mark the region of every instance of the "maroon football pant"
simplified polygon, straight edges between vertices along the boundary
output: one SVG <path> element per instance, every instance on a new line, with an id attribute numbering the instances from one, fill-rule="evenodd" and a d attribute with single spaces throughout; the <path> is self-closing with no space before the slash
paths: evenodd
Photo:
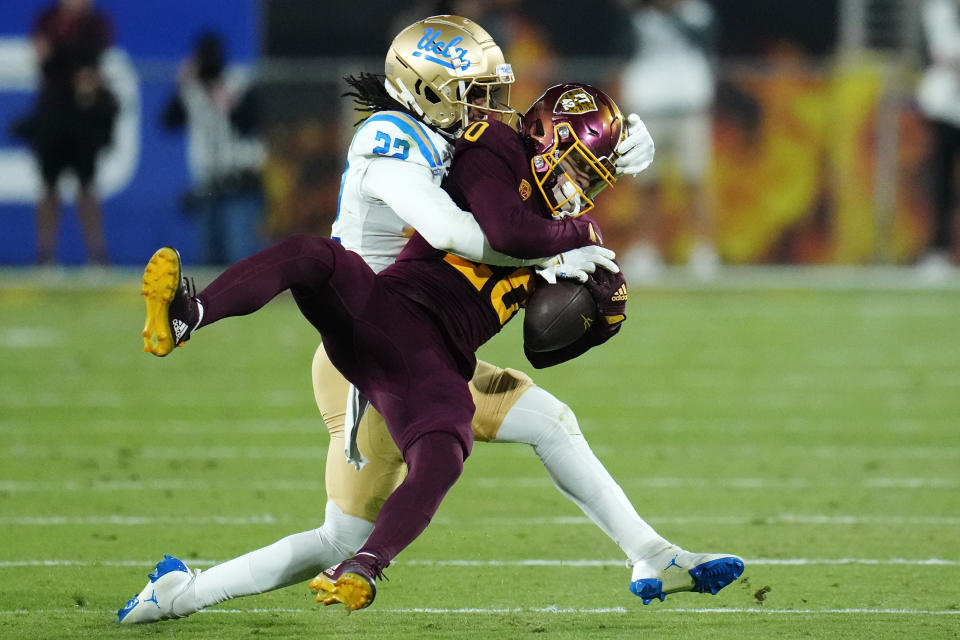
<path id="1" fill-rule="evenodd" d="M 422 307 L 390 288 L 389 283 L 378 278 L 361 257 L 326 237 L 297 235 L 229 267 L 197 296 L 205 309 L 201 328 L 224 318 L 252 313 L 289 288 L 304 317 L 320 332 L 331 362 L 360 390 L 381 413 L 408 466 L 408 476 L 382 507 L 373 533 L 365 548 L 386 564 L 424 530 L 444 496 L 462 472 L 463 461 L 470 453 L 473 439 L 471 425 L 474 407 L 467 383 L 447 345 L 443 333 Z"/>

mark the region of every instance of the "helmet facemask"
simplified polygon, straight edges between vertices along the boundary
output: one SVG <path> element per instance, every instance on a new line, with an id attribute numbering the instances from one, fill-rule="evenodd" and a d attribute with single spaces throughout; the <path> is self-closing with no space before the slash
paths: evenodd
<path id="1" fill-rule="evenodd" d="M 553 145 L 542 153 L 533 157 L 532 164 L 534 178 L 543 196 L 549 205 L 554 218 L 575 217 L 587 212 L 595 206 L 594 202 L 597 195 L 608 186 L 612 186 L 617 180 L 614 165 L 615 157 L 598 157 L 582 142 L 569 124 L 561 122 L 554 126 Z"/>
<path id="2" fill-rule="evenodd" d="M 520 116 L 509 104 L 514 75 L 510 63 L 497 64 L 496 75 L 472 77 L 466 81 L 450 78 L 441 88 L 455 84 L 456 88 L 453 92 L 456 98 L 450 101 L 460 109 L 460 130 L 464 129 L 472 122 L 491 118 L 500 120 L 509 124 L 514 123 Z"/>

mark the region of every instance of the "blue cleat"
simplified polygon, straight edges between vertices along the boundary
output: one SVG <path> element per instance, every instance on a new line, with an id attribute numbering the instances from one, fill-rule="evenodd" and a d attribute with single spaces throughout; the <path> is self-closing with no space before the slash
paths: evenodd
<path id="1" fill-rule="evenodd" d="M 134 624 L 155 622 L 161 620 L 184 617 L 196 611 L 196 607 L 179 607 L 175 609 L 174 605 L 178 598 L 186 593 L 200 571 L 192 573 L 181 560 L 165 554 L 164 559 L 160 561 L 148 576 L 149 580 L 143 590 L 128 601 L 117 613 L 117 622 L 123 624 Z"/>
<path id="2" fill-rule="evenodd" d="M 744 572 L 744 562 L 736 556 L 720 554 L 693 554 L 673 545 L 666 550 L 653 557 L 637 563 L 634 567 L 630 587 L 630 591 L 640 598 L 645 606 L 655 599 L 662 601 L 670 594 L 684 591 L 714 594 L 736 580 Z"/>

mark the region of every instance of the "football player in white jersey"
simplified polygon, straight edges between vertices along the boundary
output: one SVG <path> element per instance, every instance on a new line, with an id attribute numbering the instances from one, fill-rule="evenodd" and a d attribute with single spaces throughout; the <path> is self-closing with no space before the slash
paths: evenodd
<path id="1" fill-rule="evenodd" d="M 520 259 L 496 252 L 471 214 L 461 211 L 439 186 L 454 150 L 451 144 L 473 118 L 509 116 L 508 95 L 513 73 L 496 44 L 480 26 L 458 16 L 436 16 L 413 24 L 396 37 L 387 56 L 384 80 L 368 75 L 349 79 L 359 105 L 372 113 L 357 130 L 349 149 L 332 236 L 378 271 L 391 264 L 415 229 L 433 246 L 475 261 L 501 265 L 539 264 L 544 278 L 571 277 L 583 278 L 596 267 L 616 269 L 612 253 L 596 245 L 592 225 L 581 223 L 584 247 L 550 258 Z M 380 415 L 363 401 L 329 361 L 322 346 L 314 356 L 313 378 L 316 401 L 331 435 L 326 467 L 327 506 L 323 526 L 293 535 L 201 572 L 191 573 L 181 560 L 168 556 L 156 566 L 145 589 L 117 613 L 120 623 L 138 623 L 185 616 L 225 600 L 297 584 L 351 556 L 368 538 L 381 505 L 403 478 L 405 464 Z M 638 515 L 623 492 L 589 448 L 570 409 L 521 372 L 480 362 L 470 386 L 476 407 L 473 429 L 477 441 L 524 443 L 533 446 L 560 491 L 577 505 L 623 549 L 633 570 L 629 588 L 646 603 L 674 592 L 697 590 L 700 572 L 722 570 L 731 583 L 743 568 L 734 556 L 690 553 L 662 538 Z M 651 163 L 655 148 L 639 117 L 632 114 L 616 165 L 618 173 L 635 175 Z"/>

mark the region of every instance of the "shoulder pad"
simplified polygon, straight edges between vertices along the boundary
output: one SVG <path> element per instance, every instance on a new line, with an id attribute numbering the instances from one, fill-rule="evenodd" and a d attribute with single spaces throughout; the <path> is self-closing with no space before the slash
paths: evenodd
<path id="1" fill-rule="evenodd" d="M 474 122 L 466 128 L 456 142 L 456 151 L 460 152 L 472 148 L 485 148 L 512 163 L 518 156 L 527 160 L 527 151 L 522 139 L 515 130 L 507 125 L 495 120 Z"/>
<path id="2" fill-rule="evenodd" d="M 350 146 L 350 153 L 365 157 L 390 157 L 427 166 L 437 175 L 443 173 L 445 164 L 450 156 L 449 146 L 439 135 L 432 132 L 424 125 L 405 113 L 398 111 L 383 111 L 370 116 L 356 132 Z"/>

